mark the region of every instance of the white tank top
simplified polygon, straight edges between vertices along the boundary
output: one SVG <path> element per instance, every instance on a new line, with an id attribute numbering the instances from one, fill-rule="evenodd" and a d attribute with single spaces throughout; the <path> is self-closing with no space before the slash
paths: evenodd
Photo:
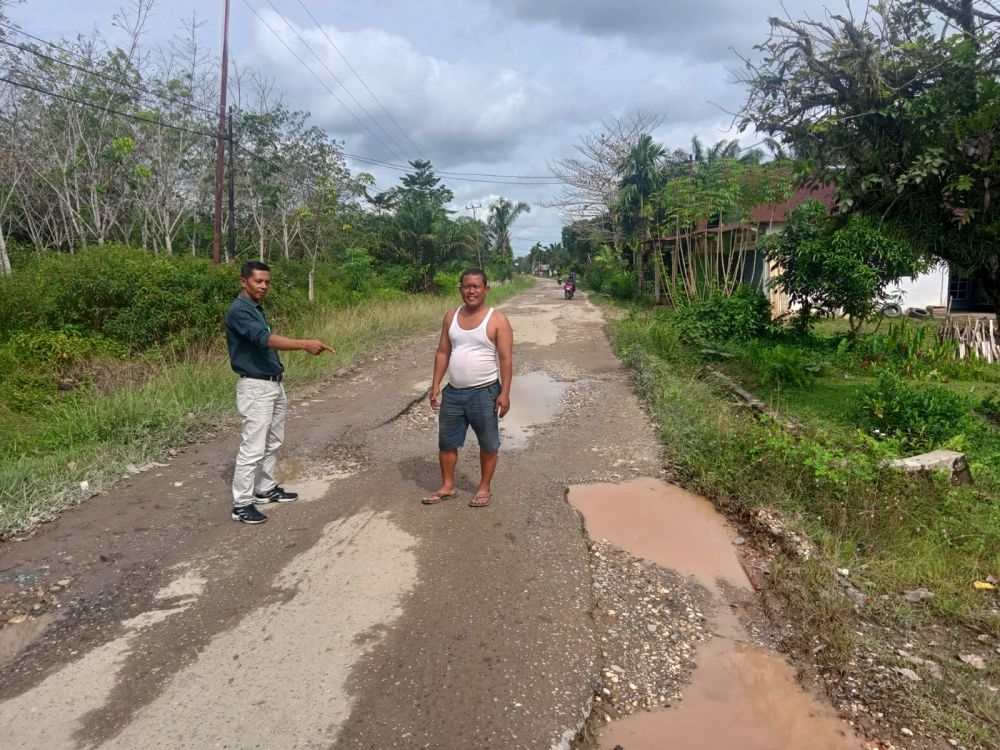
<path id="1" fill-rule="evenodd" d="M 487 326 L 495 308 L 490 308 L 483 320 L 475 329 L 467 330 L 460 327 L 457 308 L 449 329 L 449 336 L 452 349 L 448 367 L 449 383 L 456 388 L 469 388 L 487 385 L 499 379 L 499 368 L 495 344 L 487 336 Z"/>

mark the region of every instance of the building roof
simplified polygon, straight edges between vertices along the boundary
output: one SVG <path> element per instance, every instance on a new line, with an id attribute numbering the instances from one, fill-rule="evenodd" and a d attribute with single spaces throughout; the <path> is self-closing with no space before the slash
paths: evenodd
<path id="1" fill-rule="evenodd" d="M 809 199 L 817 199 L 830 210 L 835 204 L 835 189 L 834 185 L 813 182 L 796 190 L 788 200 L 777 204 L 763 204 L 750 210 L 751 221 L 758 223 L 784 222 L 789 212 Z"/>
<path id="2" fill-rule="evenodd" d="M 736 224 L 725 224 L 721 227 L 709 227 L 707 220 L 701 219 L 693 230 L 681 233 L 680 238 L 687 238 L 695 235 L 725 233 L 749 229 L 756 232 L 761 224 L 781 223 L 785 222 L 790 211 L 810 199 L 816 199 L 826 206 L 829 211 L 835 204 L 835 188 L 833 184 L 825 184 L 811 181 L 804 186 L 799 188 L 784 202 L 773 204 L 764 204 L 750 209 L 748 221 Z M 673 241 L 678 239 L 677 234 L 651 238 L 652 241 Z"/>

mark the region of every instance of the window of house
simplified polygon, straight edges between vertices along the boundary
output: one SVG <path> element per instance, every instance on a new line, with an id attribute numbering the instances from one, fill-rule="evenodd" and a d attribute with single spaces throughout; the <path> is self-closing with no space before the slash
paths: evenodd
<path id="1" fill-rule="evenodd" d="M 970 283 L 968 278 L 955 278 L 949 280 L 949 298 L 953 300 L 967 300 L 969 297 L 969 291 Z"/>

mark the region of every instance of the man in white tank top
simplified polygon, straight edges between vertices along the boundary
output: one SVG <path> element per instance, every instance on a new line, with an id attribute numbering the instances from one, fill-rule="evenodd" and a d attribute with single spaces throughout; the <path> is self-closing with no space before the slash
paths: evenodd
<path id="1" fill-rule="evenodd" d="M 462 274 L 460 291 L 464 304 L 446 313 L 436 354 L 430 397 L 430 406 L 439 412 L 439 460 L 442 478 L 441 488 L 422 499 L 424 504 L 435 504 L 456 495 L 454 480 L 459 448 L 463 445 L 469 426 L 473 428 L 479 442 L 481 477 L 475 494 L 468 504 L 473 507 L 485 507 L 492 499 L 491 484 L 497 463 L 500 441 L 498 420 L 509 411 L 512 374 L 513 331 L 505 315 L 484 305 L 489 288 L 485 273 L 479 269 L 469 269 Z M 447 371 L 449 382 L 442 390 L 442 382 Z"/>

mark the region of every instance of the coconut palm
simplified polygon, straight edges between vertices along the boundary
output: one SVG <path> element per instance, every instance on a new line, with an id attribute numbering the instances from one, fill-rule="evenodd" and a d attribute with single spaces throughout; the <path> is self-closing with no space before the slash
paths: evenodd
<path id="1" fill-rule="evenodd" d="M 514 266 L 513 253 L 510 238 L 511 227 L 520 215 L 530 212 L 530 206 L 523 202 L 513 203 L 508 199 L 501 197 L 491 204 L 487 223 L 490 233 L 492 244 L 494 262 L 498 264 L 508 279 L 512 275 Z"/>
<path id="2" fill-rule="evenodd" d="M 662 164 L 668 154 L 662 145 L 654 141 L 650 135 L 643 133 L 619 167 L 618 172 L 621 179 L 618 202 L 623 218 L 622 222 L 631 238 L 635 269 L 640 292 L 642 291 L 644 248 L 649 238 L 652 213 L 651 195 L 662 186 L 665 177 Z"/>

